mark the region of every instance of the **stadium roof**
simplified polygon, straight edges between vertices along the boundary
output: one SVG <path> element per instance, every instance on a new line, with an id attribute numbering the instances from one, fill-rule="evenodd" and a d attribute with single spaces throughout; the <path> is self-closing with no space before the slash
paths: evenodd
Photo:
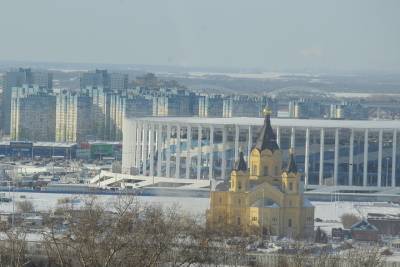
<path id="1" fill-rule="evenodd" d="M 302 119 L 280 118 L 271 118 L 271 123 L 273 127 L 277 127 L 284 126 L 282 127 L 311 128 L 341 128 L 370 129 L 400 129 L 400 120 L 335 120 L 313 119 Z M 144 118 L 128 118 L 128 120 L 133 121 L 139 120 L 145 122 L 183 124 L 208 125 L 231 125 L 254 126 L 262 126 L 263 124 L 264 118 L 245 117 L 221 118 L 210 118 L 188 117 L 146 117 Z"/>

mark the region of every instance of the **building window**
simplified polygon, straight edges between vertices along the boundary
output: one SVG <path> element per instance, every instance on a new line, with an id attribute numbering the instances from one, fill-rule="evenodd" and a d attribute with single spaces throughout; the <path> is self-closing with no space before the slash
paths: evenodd
<path id="1" fill-rule="evenodd" d="M 252 217 L 252 221 L 257 221 L 257 217 Z"/>
<path id="2" fill-rule="evenodd" d="M 253 165 L 252 170 L 252 174 L 255 175 L 257 174 L 257 166 L 255 165 Z"/>
<path id="3" fill-rule="evenodd" d="M 237 225 L 240 225 L 241 223 L 240 217 L 237 217 Z"/>
<path id="4" fill-rule="evenodd" d="M 268 175 L 268 167 L 266 166 L 264 166 L 264 170 L 263 175 L 266 176 Z"/>
<path id="5" fill-rule="evenodd" d="M 293 184 L 291 181 L 289 184 L 289 190 L 292 191 L 293 189 Z"/>
<path id="6" fill-rule="evenodd" d="M 238 189 L 241 190 L 242 186 L 241 182 L 238 182 Z"/>
<path id="7" fill-rule="evenodd" d="M 288 227 L 292 227 L 292 220 L 290 219 L 288 219 Z"/>

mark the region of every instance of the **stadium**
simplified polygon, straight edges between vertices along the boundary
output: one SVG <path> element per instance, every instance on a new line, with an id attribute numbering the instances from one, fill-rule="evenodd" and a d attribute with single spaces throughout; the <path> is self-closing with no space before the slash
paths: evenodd
<path id="1" fill-rule="evenodd" d="M 245 154 L 247 159 L 250 151 L 254 144 L 259 130 L 263 123 L 263 118 L 249 118 L 245 117 L 221 118 L 174 117 L 148 117 L 144 118 L 125 118 L 123 132 L 122 171 L 126 174 L 172 178 L 206 180 L 222 180 L 227 179 L 234 163 L 241 151 Z M 288 152 L 290 148 L 294 149 L 298 168 L 303 175 L 304 183 L 307 187 L 334 185 L 342 187 L 350 186 L 357 187 L 389 188 L 400 186 L 400 146 L 396 146 L 400 131 L 400 121 L 374 121 L 303 119 L 272 118 L 272 123 L 278 143 L 284 154 L 284 160 L 288 160 Z"/>

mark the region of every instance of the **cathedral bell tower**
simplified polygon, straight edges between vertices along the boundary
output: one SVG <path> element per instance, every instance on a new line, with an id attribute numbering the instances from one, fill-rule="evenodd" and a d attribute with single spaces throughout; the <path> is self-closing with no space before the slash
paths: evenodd
<path id="1" fill-rule="evenodd" d="M 249 175 L 246 162 L 245 163 L 243 152 L 240 152 L 239 157 L 239 159 L 235 164 L 234 168 L 231 173 L 231 181 L 230 190 L 228 191 L 237 192 L 245 192 L 249 190 Z"/>
<path id="2" fill-rule="evenodd" d="M 293 150 L 290 150 L 290 157 L 288 166 L 286 170 L 282 174 L 282 188 L 286 195 L 286 201 L 285 206 L 290 207 L 302 207 L 303 203 L 302 195 L 303 197 L 300 175 L 297 170 L 297 167 L 295 162 Z"/>
<path id="3" fill-rule="evenodd" d="M 282 162 L 282 157 L 281 152 L 278 145 L 276 141 L 276 137 L 271 125 L 270 115 L 272 114 L 271 109 L 265 108 L 263 112 L 265 117 L 263 126 L 261 130 L 255 146 L 251 151 L 250 162 L 250 178 L 253 180 L 268 181 L 272 183 L 280 183 L 280 178 Z"/>

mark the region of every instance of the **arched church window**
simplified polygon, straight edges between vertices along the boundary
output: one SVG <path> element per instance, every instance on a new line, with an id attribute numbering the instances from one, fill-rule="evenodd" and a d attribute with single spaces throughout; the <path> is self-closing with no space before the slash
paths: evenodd
<path id="1" fill-rule="evenodd" d="M 268 175 L 268 166 L 264 166 L 263 175 L 266 176 Z"/>
<path id="2" fill-rule="evenodd" d="M 256 175 L 257 173 L 257 165 L 253 165 L 252 167 L 252 171 L 253 175 Z"/>
<path id="3" fill-rule="evenodd" d="M 241 223 L 241 221 L 240 217 L 237 217 L 237 225 L 240 225 Z"/>
<path id="4" fill-rule="evenodd" d="M 290 219 L 288 219 L 288 227 L 292 227 L 292 220 Z"/>
<path id="5" fill-rule="evenodd" d="M 289 184 L 289 190 L 292 191 L 293 189 L 293 184 L 291 181 Z"/>
<path id="6" fill-rule="evenodd" d="M 242 183 L 240 182 L 238 182 L 238 188 L 240 191 L 242 187 Z"/>

